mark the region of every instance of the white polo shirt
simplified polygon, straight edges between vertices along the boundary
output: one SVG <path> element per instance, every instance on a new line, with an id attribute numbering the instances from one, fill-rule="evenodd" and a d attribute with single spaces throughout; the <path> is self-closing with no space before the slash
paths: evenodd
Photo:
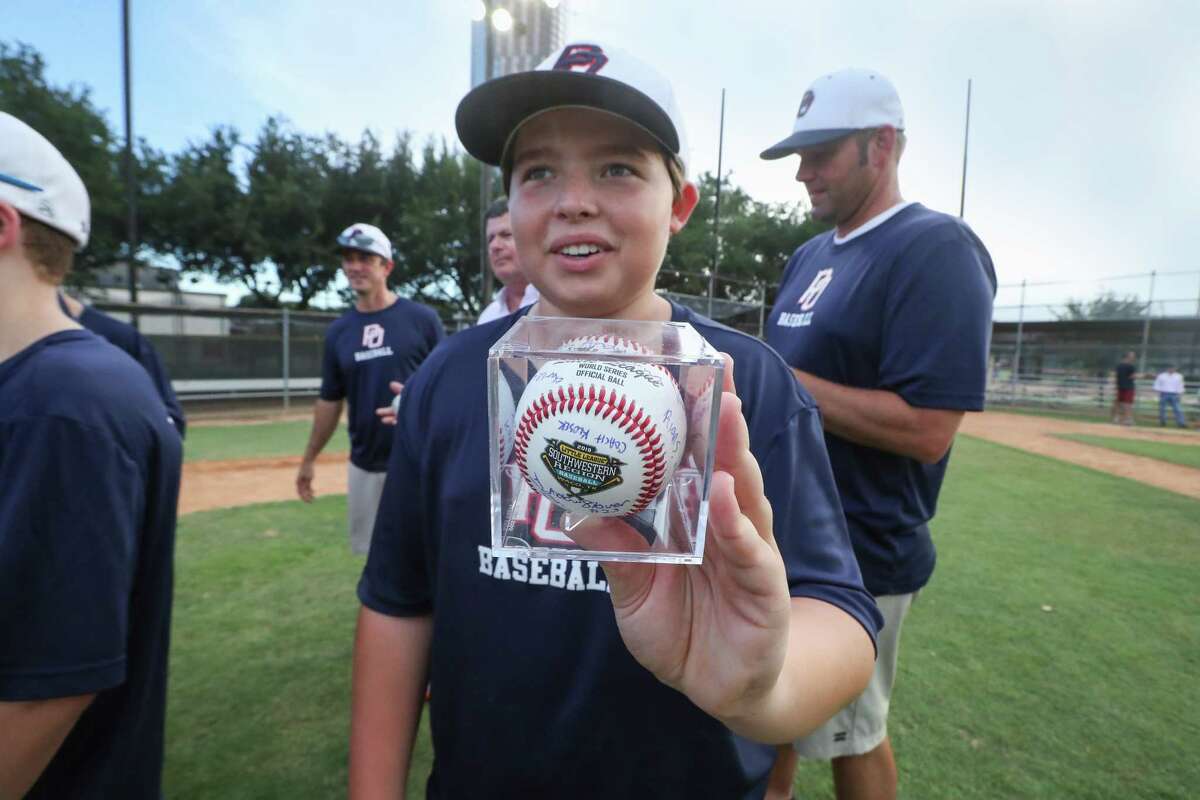
<path id="1" fill-rule="evenodd" d="M 1178 372 L 1173 373 L 1163 372 L 1157 375 L 1153 387 L 1154 391 L 1163 393 L 1182 394 L 1184 390 L 1184 381 L 1182 373 Z"/>
<path id="2" fill-rule="evenodd" d="M 509 289 L 503 286 L 494 296 L 493 301 L 483 310 L 476 324 L 483 324 L 509 315 L 514 312 L 509 310 L 506 293 Z M 537 289 L 530 283 L 526 288 L 518 309 L 531 305 L 537 301 L 540 296 Z"/>

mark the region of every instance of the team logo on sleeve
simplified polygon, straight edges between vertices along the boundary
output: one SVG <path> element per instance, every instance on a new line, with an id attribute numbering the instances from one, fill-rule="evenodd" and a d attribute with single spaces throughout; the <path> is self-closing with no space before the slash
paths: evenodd
<path id="1" fill-rule="evenodd" d="M 597 72 L 608 62 L 608 58 L 599 46 L 588 44 L 574 44 L 565 48 L 552 69 L 593 74 Z"/>
<path id="2" fill-rule="evenodd" d="M 797 303 L 800 313 L 790 312 L 784 312 L 780 314 L 778 325 L 782 327 L 807 327 L 812 323 L 813 309 L 832 280 L 833 268 L 827 268 L 819 271 L 803 294 L 798 298 Z"/>

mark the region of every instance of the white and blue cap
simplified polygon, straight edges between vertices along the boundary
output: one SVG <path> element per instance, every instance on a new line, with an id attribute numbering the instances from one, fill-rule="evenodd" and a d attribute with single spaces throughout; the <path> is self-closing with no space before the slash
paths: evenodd
<path id="1" fill-rule="evenodd" d="M 817 79 L 804 94 L 794 121 L 791 135 L 761 153 L 761 159 L 774 160 L 793 154 L 800 149 L 826 143 L 862 130 L 890 126 L 898 130 L 904 130 L 903 109 L 897 91 L 889 80 L 873 70 L 851 68 L 825 75 Z"/>
<path id="2" fill-rule="evenodd" d="M 55 146 L 30 126 L 8 113 L 0 112 L 0 202 L 10 203 L 22 214 L 64 233 L 76 242 L 78 250 L 87 245 L 90 229 L 90 203 L 87 191 L 80 177 Z"/>
<path id="3" fill-rule="evenodd" d="M 356 250 L 378 255 L 388 262 L 393 261 L 393 253 L 390 241 L 377 226 L 364 223 L 355 223 L 346 228 L 336 239 L 339 248 Z"/>
<path id="4" fill-rule="evenodd" d="M 600 110 L 626 119 L 644 130 L 665 147 L 686 172 L 688 157 L 687 139 L 682 117 L 670 82 L 656 69 L 624 50 L 590 39 L 568 43 L 532 70 L 499 77 L 475 87 L 460 101 L 456 114 L 456 128 L 464 148 L 479 161 L 496 166 L 503 165 L 520 126 L 537 115 L 556 108 L 579 107 Z"/>

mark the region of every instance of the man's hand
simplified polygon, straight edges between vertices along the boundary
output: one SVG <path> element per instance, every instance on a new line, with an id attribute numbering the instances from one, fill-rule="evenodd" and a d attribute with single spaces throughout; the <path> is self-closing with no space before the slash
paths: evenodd
<path id="1" fill-rule="evenodd" d="M 389 383 L 389 387 L 395 396 L 391 404 L 383 407 L 377 408 L 375 412 L 380 422 L 386 425 L 395 425 L 399 407 L 399 401 L 404 385 L 396 380 Z"/>
<path id="2" fill-rule="evenodd" d="M 312 485 L 315 471 L 314 464 L 312 461 L 306 459 L 301 461 L 298 473 L 296 479 L 296 488 L 299 498 L 306 503 L 311 503 L 315 496 Z"/>

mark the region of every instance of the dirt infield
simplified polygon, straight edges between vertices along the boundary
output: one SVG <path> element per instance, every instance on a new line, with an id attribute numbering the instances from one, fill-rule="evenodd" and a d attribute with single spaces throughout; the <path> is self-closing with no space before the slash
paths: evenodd
<path id="1" fill-rule="evenodd" d="M 299 456 L 273 458 L 184 463 L 179 510 L 180 514 L 266 502 L 297 499 L 295 480 L 300 460 Z M 327 454 L 317 458 L 313 486 L 317 495 L 334 494 L 345 494 L 347 478 L 347 456 L 343 454 Z"/>
<path id="2" fill-rule="evenodd" d="M 1200 435 L 1182 431 L 1139 428 L 1130 429 L 1106 424 L 1069 421 L 1030 415 L 989 412 L 982 414 L 968 414 L 962 426 L 963 433 L 1138 481 L 1200 500 L 1200 470 L 1056 438 L 1054 434 L 1081 433 L 1127 438 L 1200 444 Z M 179 514 L 191 512 L 259 503 L 297 499 L 294 484 L 299 456 L 199 462 L 184 464 Z M 314 486 L 318 494 L 344 494 L 346 490 L 346 454 L 328 454 L 318 458 Z"/>
<path id="3" fill-rule="evenodd" d="M 1200 500 L 1200 470 L 1157 460 L 1057 438 L 1056 434 L 1089 434 L 1112 437 L 1200 445 L 1200 434 L 1172 429 L 1128 428 L 1108 424 L 1070 421 L 1024 414 L 1012 414 L 991 411 L 981 414 L 967 414 L 960 432 L 979 438 L 1036 453 L 1141 482 Z"/>

